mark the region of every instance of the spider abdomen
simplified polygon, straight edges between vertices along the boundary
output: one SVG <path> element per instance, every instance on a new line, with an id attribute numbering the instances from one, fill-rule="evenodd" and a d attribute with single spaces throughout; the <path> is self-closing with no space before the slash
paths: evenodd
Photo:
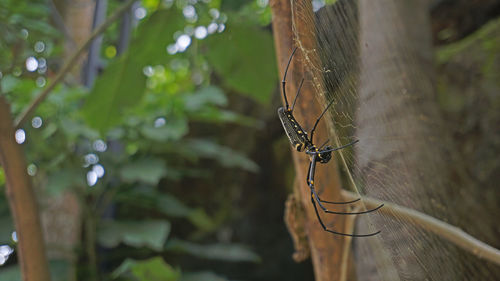
<path id="1" fill-rule="evenodd" d="M 297 151 L 302 152 L 310 143 L 307 137 L 307 134 L 296 120 L 290 110 L 286 110 L 283 106 L 278 109 L 278 115 L 287 136 L 289 140 L 292 145 Z"/>

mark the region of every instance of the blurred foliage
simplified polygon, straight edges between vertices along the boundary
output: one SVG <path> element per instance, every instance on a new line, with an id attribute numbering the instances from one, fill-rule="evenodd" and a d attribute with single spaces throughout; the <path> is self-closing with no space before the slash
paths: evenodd
<path id="1" fill-rule="evenodd" d="M 451 131 L 462 162 L 467 164 L 464 172 L 471 177 L 474 187 L 480 188 L 482 207 L 491 213 L 495 213 L 500 203 L 500 198 L 498 194 L 498 180 L 500 173 L 500 161 L 498 157 L 500 150 L 500 104 L 500 19 L 498 18 L 487 23 L 475 32 L 457 42 L 440 47 L 437 51 L 437 94 L 436 99 L 443 112 L 446 127 Z M 475 234 L 470 230 L 471 234 L 496 247 L 500 247 L 498 240 L 499 227 L 494 217 L 485 217 L 480 221 L 486 225 L 494 225 L 498 227 L 477 229 Z"/>
<path id="2" fill-rule="evenodd" d="M 180 197 L 172 187 L 192 179 L 215 180 L 213 169 L 240 170 L 249 173 L 256 173 L 260 168 L 242 152 L 226 143 L 224 138 L 216 134 L 224 125 L 256 129 L 263 125 L 255 119 L 230 110 L 230 95 L 242 95 L 267 107 L 270 103 L 270 97 L 276 86 L 276 68 L 271 33 L 264 27 L 270 23 L 270 10 L 264 1 L 169 1 L 143 0 L 138 8 L 145 10 L 145 16 L 137 19 L 128 50 L 118 56 L 119 30 L 115 24 L 104 33 L 101 60 L 104 69 L 91 89 L 84 88 L 73 78 L 58 86 L 37 109 L 31 123 L 23 126 L 26 136 L 24 147 L 35 187 L 43 192 L 43 197 L 58 196 L 67 190 L 76 193 L 85 205 L 84 225 L 94 221 L 96 241 L 89 240 L 85 233 L 81 247 L 100 252 L 97 265 L 87 265 L 87 253 L 80 252 L 79 279 L 86 280 L 88 267 L 98 267 L 100 276 L 106 279 L 129 280 L 228 280 L 211 271 L 182 271 L 183 265 L 176 256 L 188 256 L 226 262 L 259 262 L 260 258 L 247 246 L 217 238 L 216 232 L 233 216 L 225 201 L 216 206 L 194 205 L 189 197 Z M 44 0 L 0 1 L 0 91 L 10 100 L 14 116 L 19 114 L 52 78 L 62 64 L 62 53 L 65 37 L 52 23 L 53 12 L 49 2 Z M 0 244 L 14 246 L 13 228 L 3 191 L 0 197 Z M 0 280 L 20 280 L 15 251 L 0 264 Z M 65 276 L 68 265 L 58 264 L 54 276 Z M 187 46 L 179 47 L 179 39 L 190 38 Z M 4 174 L 0 169 L 0 190 L 4 190 Z M 109 0 L 110 11 L 122 2 Z"/>

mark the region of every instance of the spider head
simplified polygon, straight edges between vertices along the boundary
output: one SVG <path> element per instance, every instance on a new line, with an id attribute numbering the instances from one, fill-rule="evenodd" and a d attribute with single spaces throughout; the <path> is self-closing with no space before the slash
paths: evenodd
<path id="1" fill-rule="evenodd" d="M 327 163 L 331 160 L 332 154 L 331 156 L 332 152 L 327 150 L 333 149 L 332 148 L 331 146 L 327 146 L 322 149 L 318 151 L 319 153 L 317 156 L 316 161 L 318 161 L 321 163 Z M 326 152 L 321 152 L 323 151 L 328 151 Z"/>

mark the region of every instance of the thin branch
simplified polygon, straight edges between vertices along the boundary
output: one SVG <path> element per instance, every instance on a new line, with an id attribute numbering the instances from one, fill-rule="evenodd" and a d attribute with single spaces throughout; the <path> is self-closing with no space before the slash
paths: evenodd
<path id="1" fill-rule="evenodd" d="M 46 251 L 36 198 L 32 185 L 31 178 L 27 173 L 26 162 L 22 148 L 14 139 L 15 131 L 12 118 L 10 106 L 6 100 L 4 95 L 0 94 L 0 163 L 4 170 L 6 182 L 6 193 L 19 242 L 17 246 L 21 272 L 23 280 L 36 281 L 50 281 Z"/>
<path id="2" fill-rule="evenodd" d="M 500 266 L 500 250 L 497 249 L 483 242 L 468 234 L 459 228 L 417 211 L 391 203 L 382 201 L 368 197 L 362 197 L 363 202 L 365 203 L 367 207 L 373 207 L 383 203 L 385 205 L 379 211 L 387 215 L 404 220 L 433 233 L 453 243 L 459 247 L 482 259 L 485 259 L 494 263 Z M 359 197 L 356 193 L 343 190 L 341 195 L 348 199 L 354 199 Z"/>
<path id="3" fill-rule="evenodd" d="M 76 63 L 79 58 L 85 51 L 90 45 L 94 38 L 95 38 L 103 32 L 113 23 L 125 12 L 126 12 L 135 1 L 136 0 L 129 0 L 114 12 L 105 22 L 95 29 L 92 33 L 86 40 L 72 55 L 63 66 L 61 70 L 57 75 L 45 89 L 30 103 L 15 121 L 15 127 L 20 128 L 23 124 L 35 110 L 37 107 L 48 95 L 55 87 L 65 76 L 72 68 Z"/>

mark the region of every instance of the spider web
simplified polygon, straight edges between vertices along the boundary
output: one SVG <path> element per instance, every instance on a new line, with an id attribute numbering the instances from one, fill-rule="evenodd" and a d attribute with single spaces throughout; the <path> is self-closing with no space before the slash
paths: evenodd
<path id="1" fill-rule="evenodd" d="M 456 226 L 484 241 L 499 235 L 483 225 L 480 218 L 485 212 L 481 204 L 481 199 L 461 172 L 459 165 L 454 165 L 458 160 L 451 149 L 451 140 L 440 120 L 440 114 L 435 102 L 432 70 L 433 54 L 427 46 L 431 45 L 430 27 L 421 24 L 428 23 L 426 12 L 419 12 L 426 1 L 376 0 L 339 0 L 322 8 L 315 0 L 312 6 L 318 10 L 312 15 L 309 1 L 291 0 L 296 45 L 302 53 L 319 101 L 325 106 L 329 101 L 334 100 L 327 123 L 335 146 L 346 144 L 355 138 L 361 140 L 354 148 L 336 152 L 337 159 L 345 174 L 345 189 L 416 210 Z M 354 239 L 354 247 L 358 280 L 494 280 L 500 269 L 491 263 L 480 259 L 432 233 L 415 226 L 402 216 L 377 213 L 357 217 L 356 234 L 382 230 L 382 234 L 366 239 Z M 326 184 L 318 183 L 320 189 L 327 188 Z M 319 165 L 318 170 L 329 166 Z"/>

